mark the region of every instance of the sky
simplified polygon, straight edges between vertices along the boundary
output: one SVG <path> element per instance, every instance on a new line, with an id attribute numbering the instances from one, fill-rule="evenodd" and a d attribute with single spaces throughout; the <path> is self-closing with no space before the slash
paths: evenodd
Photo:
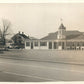
<path id="1" fill-rule="evenodd" d="M 84 3 L 15 3 L 11 4 L 10 2 L 10 4 L 6 3 L 0 3 L 0 19 L 2 22 L 2 19 L 6 19 L 11 22 L 11 29 L 14 34 L 18 32 L 19 31 L 23 32 L 27 35 L 32 36 L 37 38 L 41 38 L 47 35 L 48 35 L 48 33 L 56 32 L 58 29 L 61 23 L 61 18 L 64 20 L 62 21 L 67 30 L 78 30 L 82 32 L 84 32 Z"/>

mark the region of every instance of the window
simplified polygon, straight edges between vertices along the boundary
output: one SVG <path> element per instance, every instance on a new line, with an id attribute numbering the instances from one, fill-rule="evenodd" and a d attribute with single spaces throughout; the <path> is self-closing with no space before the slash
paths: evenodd
<path id="1" fill-rule="evenodd" d="M 69 46 L 71 45 L 71 42 L 67 42 L 66 45 Z"/>
<path id="2" fill-rule="evenodd" d="M 34 46 L 38 46 L 38 42 L 34 42 Z"/>
<path id="3" fill-rule="evenodd" d="M 84 46 L 84 43 L 81 45 Z"/>
<path id="4" fill-rule="evenodd" d="M 57 47 L 57 43 L 55 41 L 54 43 L 54 49 L 58 48 Z"/>
<path id="5" fill-rule="evenodd" d="M 30 46 L 30 42 L 26 42 L 26 46 Z"/>
<path id="6" fill-rule="evenodd" d="M 75 46 L 75 44 L 76 43 L 72 42 L 72 46 Z"/>
<path id="7" fill-rule="evenodd" d="M 40 46 L 47 46 L 47 42 L 40 42 Z"/>
<path id="8" fill-rule="evenodd" d="M 49 42 L 49 49 L 52 49 L 52 42 Z"/>
<path id="9" fill-rule="evenodd" d="M 62 49 L 64 49 L 64 42 L 62 42 Z"/>

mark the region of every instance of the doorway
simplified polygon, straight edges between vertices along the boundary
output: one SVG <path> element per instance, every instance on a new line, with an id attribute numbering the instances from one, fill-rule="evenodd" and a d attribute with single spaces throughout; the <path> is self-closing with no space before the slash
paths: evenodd
<path id="1" fill-rule="evenodd" d="M 49 42 L 49 49 L 52 49 L 52 42 Z"/>
<path id="2" fill-rule="evenodd" d="M 33 49 L 33 42 L 31 42 L 31 49 Z"/>

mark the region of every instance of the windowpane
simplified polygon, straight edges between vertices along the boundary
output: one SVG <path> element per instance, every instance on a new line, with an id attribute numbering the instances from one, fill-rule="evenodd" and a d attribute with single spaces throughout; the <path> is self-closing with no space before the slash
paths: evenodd
<path id="1" fill-rule="evenodd" d="M 49 49 L 52 49 L 52 42 L 49 42 Z"/>
<path id="2" fill-rule="evenodd" d="M 34 46 L 38 46 L 38 42 L 34 42 Z"/>
<path id="3" fill-rule="evenodd" d="M 66 45 L 69 46 L 72 44 L 69 42 L 67 42 Z"/>
<path id="4" fill-rule="evenodd" d="M 81 45 L 84 46 L 84 43 Z"/>
<path id="5" fill-rule="evenodd" d="M 30 42 L 26 42 L 26 46 L 30 46 Z"/>
<path id="6" fill-rule="evenodd" d="M 54 49 L 58 48 L 57 47 L 57 43 L 55 41 L 54 43 Z"/>
<path id="7" fill-rule="evenodd" d="M 77 42 L 77 46 L 79 46 L 79 42 Z"/>
<path id="8" fill-rule="evenodd" d="M 40 46 L 47 46 L 47 42 L 40 42 Z"/>

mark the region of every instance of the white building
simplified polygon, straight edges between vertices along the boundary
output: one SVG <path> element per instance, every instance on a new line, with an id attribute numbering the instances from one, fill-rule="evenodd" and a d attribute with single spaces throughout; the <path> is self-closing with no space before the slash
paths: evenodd
<path id="1" fill-rule="evenodd" d="M 61 23 L 60 27 L 59 27 L 57 32 L 47 34 L 49 35 L 47 36 L 46 36 L 40 39 L 26 39 L 25 44 L 25 49 L 50 49 L 65 50 L 83 50 L 84 48 L 84 32 L 76 31 L 77 30 L 71 31 L 67 31 L 65 25 L 64 27 L 63 23 Z"/>

